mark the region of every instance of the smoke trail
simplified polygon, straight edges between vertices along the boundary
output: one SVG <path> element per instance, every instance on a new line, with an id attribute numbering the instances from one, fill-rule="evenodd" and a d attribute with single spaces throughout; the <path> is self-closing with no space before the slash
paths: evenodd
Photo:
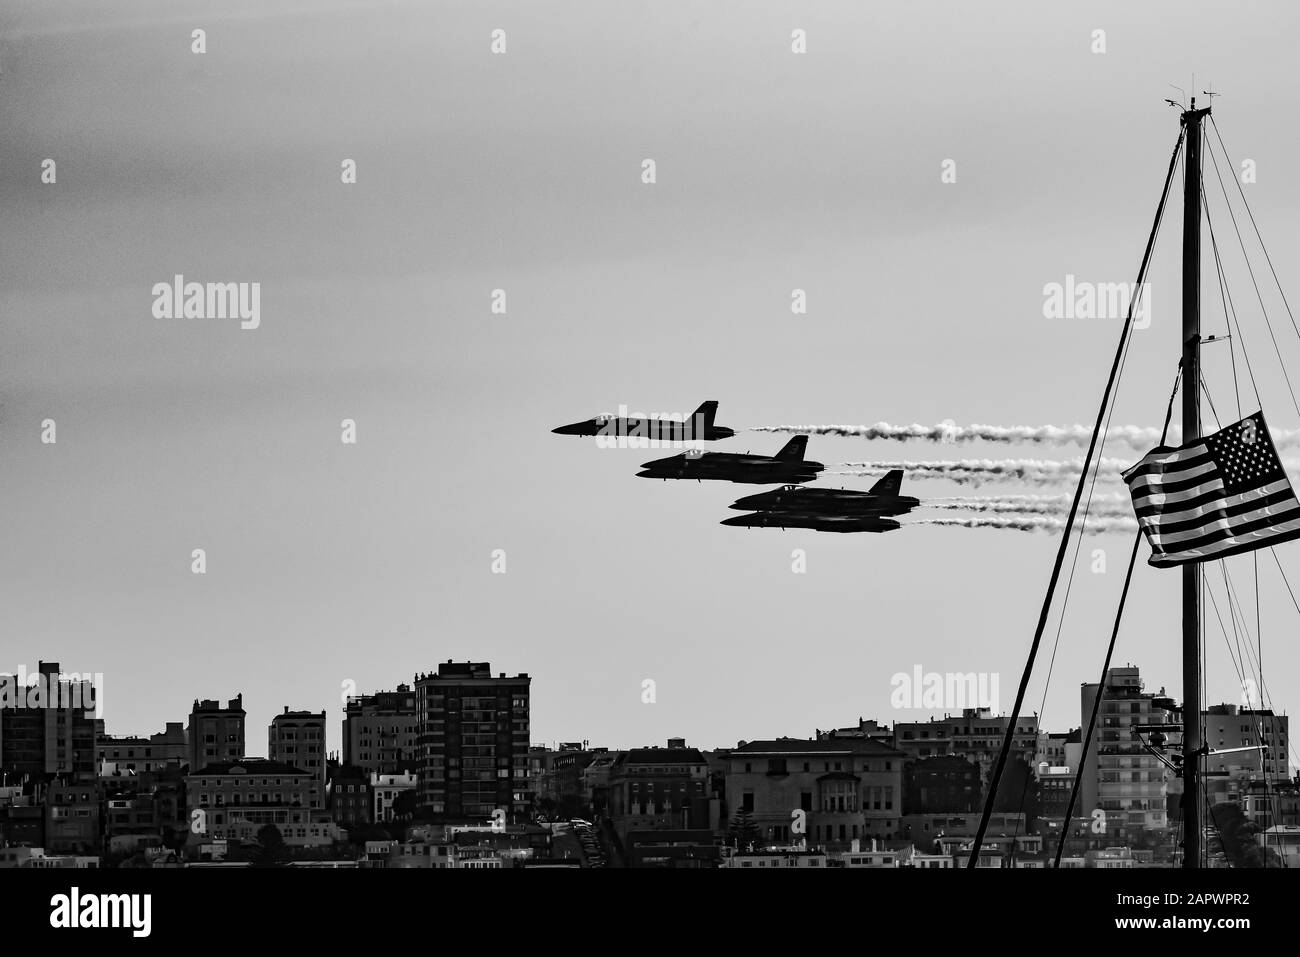
<path id="1" fill-rule="evenodd" d="M 973 503 L 971 507 L 980 503 L 1020 503 L 1026 506 L 1025 511 L 1034 511 L 1038 505 L 1053 505 L 1063 509 L 1067 509 L 1074 496 L 1067 494 L 1000 494 L 988 496 L 940 496 L 925 500 L 924 504 L 953 503 Z M 1120 492 L 1096 493 L 1092 496 L 1092 503 L 1123 503 L 1127 505 L 1131 500 L 1128 494 Z"/>
<path id="2" fill-rule="evenodd" d="M 959 484 L 977 486 L 988 483 L 1013 480 L 1039 485 L 1060 485 L 1075 482 L 1083 466 L 1083 457 L 1064 460 L 1013 459 L 978 459 L 935 461 L 854 462 L 842 463 L 846 470 L 832 473 L 861 476 L 877 476 L 894 469 L 903 469 L 908 477 L 923 479 L 946 479 Z M 1119 480 L 1119 473 L 1132 463 L 1122 459 L 1101 458 L 1099 480 Z"/>
<path id="3" fill-rule="evenodd" d="M 953 444 L 983 441 L 1006 444 L 1087 445 L 1092 437 L 1093 427 L 1082 425 L 1003 426 L 979 424 L 960 426 L 947 422 L 929 426 L 920 424 L 900 425 L 879 422 L 872 425 L 775 425 L 750 427 L 755 431 L 844 436 L 901 441 L 919 440 L 940 444 Z M 1126 445 L 1137 451 L 1146 452 L 1160 441 L 1160 429 L 1131 425 L 1116 425 L 1107 429 L 1107 440 Z"/>
<path id="4" fill-rule="evenodd" d="M 900 441 L 927 441 L 938 444 L 955 444 L 982 441 L 1007 444 L 1072 445 L 1085 446 L 1091 441 L 1093 427 L 1082 425 L 1003 426 L 980 424 L 959 426 L 947 421 L 936 425 L 892 425 L 883 421 L 870 425 L 827 424 L 815 425 L 767 425 L 750 427 L 751 431 L 843 436 Z M 1106 440 L 1145 453 L 1160 442 L 1161 429 L 1132 425 L 1114 425 L 1106 431 Z M 1270 430 L 1277 448 L 1300 448 L 1300 430 Z M 1177 429 L 1171 429 L 1166 445 L 1179 445 Z"/>
<path id="5" fill-rule="evenodd" d="M 1038 515 L 1021 516 L 981 516 L 963 519 L 951 518 L 920 519 L 906 524 L 913 525 L 933 525 L 970 528 L 991 528 L 1029 532 L 1042 531 L 1063 531 L 1066 523 L 1064 518 Z M 1096 534 L 1125 531 L 1136 531 L 1138 526 L 1135 518 L 1105 517 L 1096 520 L 1090 517 L 1083 529 L 1085 533 Z M 1080 524 L 1076 518 L 1076 528 Z"/>
<path id="6" fill-rule="evenodd" d="M 938 509 L 1003 514 L 1024 514 L 1067 515 L 1071 497 L 1061 501 L 1022 502 L 987 499 L 973 499 L 949 502 L 923 502 L 921 506 Z M 1089 506 L 1089 515 L 1119 517 L 1133 515 L 1133 507 L 1127 495 L 1123 495 L 1115 501 L 1099 500 L 1102 496 L 1095 496 Z"/>

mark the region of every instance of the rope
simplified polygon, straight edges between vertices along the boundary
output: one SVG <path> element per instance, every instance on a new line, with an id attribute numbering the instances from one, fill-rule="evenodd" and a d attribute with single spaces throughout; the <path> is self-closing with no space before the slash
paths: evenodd
<path id="1" fill-rule="evenodd" d="M 1081 756 L 1065 815 L 1053 865 L 1054 870 L 1059 868 L 1069 827 L 1077 801 L 1084 770 L 1095 731 L 1101 703 L 1105 693 L 1106 682 L 1139 549 L 1144 535 L 1139 531 L 1135 536 L 1127 567 L 1122 590 L 1093 705 L 1086 734 L 1082 740 Z M 1182 372 L 1181 360 L 1169 400 L 1160 445 L 1164 444 L 1172 416 L 1173 404 L 1177 393 Z"/>
<path id="2" fill-rule="evenodd" d="M 1277 287 L 1291 322 L 1298 336 L 1300 336 L 1300 328 L 1297 324 L 1269 255 L 1239 179 L 1234 175 L 1233 179 L 1237 186 L 1244 207 L 1248 215 Z M 1210 120 L 1226 162 L 1235 172 L 1236 166 L 1232 163 L 1212 115 L 1210 115 Z"/>
<path id="3" fill-rule="evenodd" d="M 1134 309 L 1131 301 L 1099 409 L 1079 480 L 1063 532 L 1036 629 L 994 773 L 967 866 L 972 869 L 977 866 L 979 852 L 988 826 L 1001 777 L 1013 744 L 1016 727 L 1052 602 L 1092 459 L 1131 331 Z M 1185 133 L 1180 129 L 1135 286 L 1139 289 L 1146 275 Z"/>
<path id="4" fill-rule="evenodd" d="M 1213 150 L 1209 148 L 1207 143 L 1207 153 L 1210 157 L 1216 173 L 1230 218 L 1241 248 L 1248 272 L 1278 359 L 1297 414 L 1300 415 L 1300 401 L 1296 397 L 1269 318 L 1250 260 L 1226 191 Z M 1201 189 L 1203 194 L 1203 172 Z M 1300 336 L 1300 329 L 1296 332 Z"/>

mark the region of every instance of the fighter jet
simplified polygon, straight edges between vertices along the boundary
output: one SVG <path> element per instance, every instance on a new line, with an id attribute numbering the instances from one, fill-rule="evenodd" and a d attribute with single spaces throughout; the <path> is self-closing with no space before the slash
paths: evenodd
<path id="1" fill-rule="evenodd" d="M 824 532 L 850 533 L 855 532 L 883 532 L 895 530 L 901 527 L 900 522 L 875 514 L 835 514 L 800 512 L 768 511 L 736 516 L 720 521 L 722 525 L 748 527 L 806 528 Z"/>
<path id="2" fill-rule="evenodd" d="M 797 435 L 773 456 L 751 454 L 712 452 L 696 449 L 689 449 L 678 455 L 644 463 L 638 477 L 673 479 L 719 480 L 747 484 L 769 484 L 781 482 L 803 482 L 815 480 L 817 474 L 826 467 L 820 462 L 805 461 L 803 457 L 808 439 L 807 435 Z"/>
<path id="3" fill-rule="evenodd" d="M 918 498 L 900 495 L 903 470 L 891 470 L 867 491 L 824 488 L 807 488 L 797 485 L 785 485 L 780 488 L 744 497 L 733 503 L 730 508 L 745 511 L 771 511 L 855 515 L 872 514 L 884 516 L 906 514 L 921 504 Z"/>
<path id="4" fill-rule="evenodd" d="M 686 421 L 658 418 L 616 417 L 610 414 L 603 414 L 590 419 L 558 427 L 551 431 L 556 434 L 590 436 L 603 435 L 616 438 L 626 436 L 673 442 L 694 441 L 714 441 L 735 436 L 734 429 L 713 425 L 718 403 L 715 399 L 701 404 L 692 416 Z"/>

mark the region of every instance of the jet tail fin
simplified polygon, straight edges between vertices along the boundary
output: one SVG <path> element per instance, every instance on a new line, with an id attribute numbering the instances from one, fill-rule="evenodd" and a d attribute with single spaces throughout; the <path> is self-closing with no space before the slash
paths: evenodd
<path id="1" fill-rule="evenodd" d="M 897 496 L 901 494 L 901 484 L 903 473 L 903 469 L 895 469 L 888 472 L 870 488 L 869 493 L 880 495 Z"/>
<path id="2" fill-rule="evenodd" d="M 717 400 L 709 400 L 701 404 L 693 414 L 691 422 L 703 425 L 703 429 L 709 429 L 713 427 L 718 405 Z"/>
<path id="3" fill-rule="evenodd" d="M 784 460 L 803 461 L 808 439 L 808 435 L 796 435 L 774 455 L 776 459 Z"/>

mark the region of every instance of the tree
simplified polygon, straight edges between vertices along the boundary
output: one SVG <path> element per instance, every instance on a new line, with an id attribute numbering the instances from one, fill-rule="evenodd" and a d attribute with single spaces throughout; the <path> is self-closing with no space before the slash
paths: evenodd
<path id="1" fill-rule="evenodd" d="M 1220 850 L 1232 867 L 1244 868 L 1283 867 L 1285 862 L 1273 848 L 1265 849 L 1254 840 L 1262 828 L 1247 819 L 1237 803 L 1225 802 L 1213 806 L 1210 810 L 1209 821 L 1217 838 L 1217 848 L 1213 839 L 1210 843 L 1211 852 Z"/>
<path id="2" fill-rule="evenodd" d="M 392 808 L 394 821 L 402 822 L 411 820 L 417 811 L 416 792 L 412 789 L 401 791 L 394 800 Z"/>
<path id="3" fill-rule="evenodd" d="M 1017 758 L 1008 762 L 1003 773 L 993 807 L 993 811 L 999 813 L 1012 813 L 1021 812 L 1025 813 L 1026 833 L 1030 830 L 1038 813 L 1038 785 L 1029 764 L 1022 759 Z"/>
<path id="4" fill-rule="evenodd" d="M 752 844 L 757 844 L 761 837 L 760 832 L 753 818 L 752 812 L 745 810 L 739 810 L 730 822 L 728 838 L 741 850 Z"/>
<path id="5" fill-rule="evenodd" d="M 280 866 L 288 860 L 289 854 L 282 834 L 276 826 L 268 823 L 259 829 L 256 836 L 257 847 L 252 857 L 251 864 L 255 867 L 273 867 Z"/>

